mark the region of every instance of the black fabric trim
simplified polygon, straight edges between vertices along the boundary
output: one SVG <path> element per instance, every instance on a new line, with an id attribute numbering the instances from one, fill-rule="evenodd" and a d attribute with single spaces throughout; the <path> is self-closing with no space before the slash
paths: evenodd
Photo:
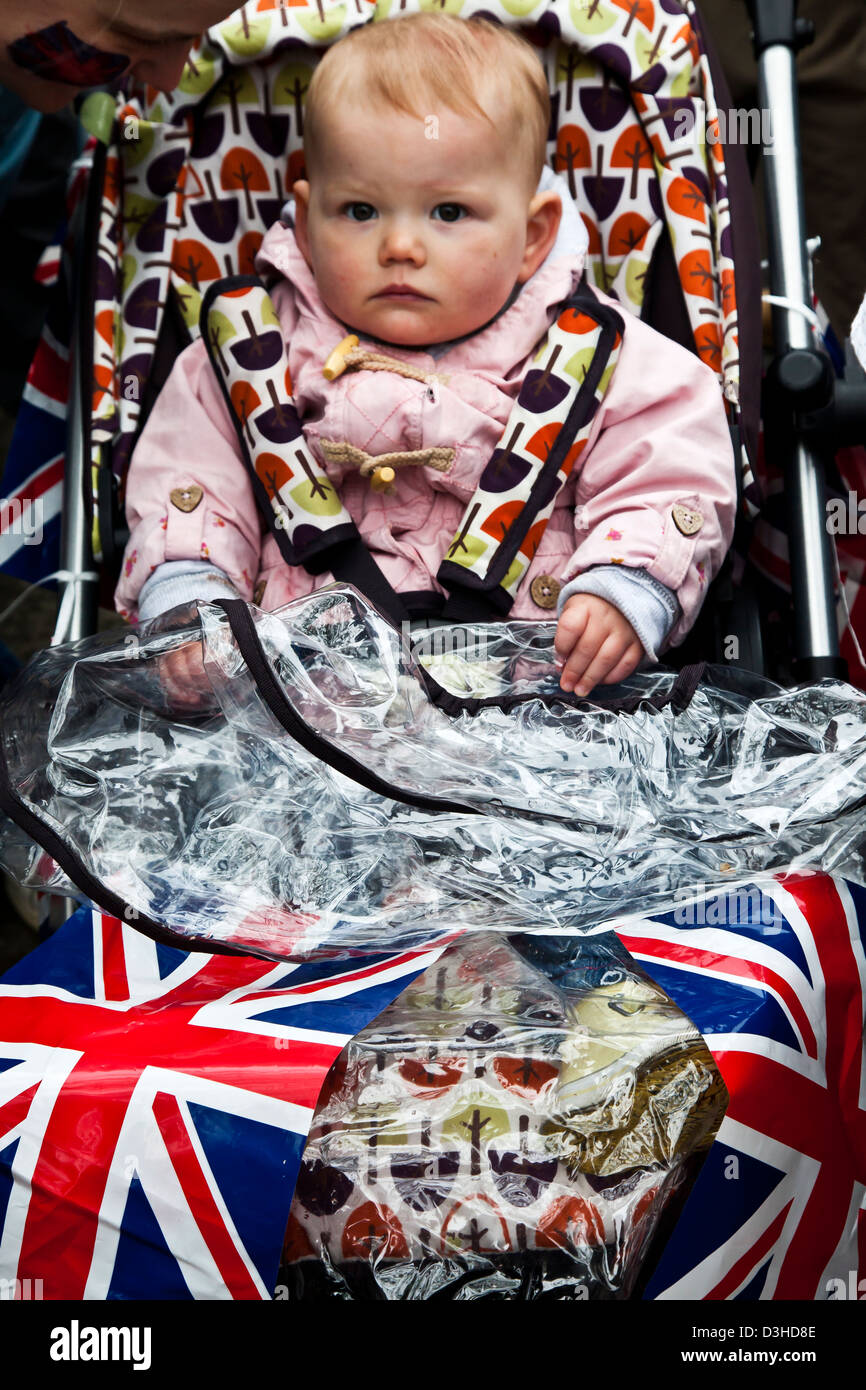
<path id="1" fill-rule="evenodd" d="M 740 375 L 739 403 L 742 434 L 758 492 L 764 491 L 758 467 L 758 444 L 761 414 L 762 357 L 763 351 L 761 255 L 754 190 L 745 147 L 727 142 L 724 147 L 736 292 Z M 708 62 L 718 110 L 731 111 L 733 103 L 728 82 L 707 25 L 696 7 L 690 18 Z"/>
<path id="2" fill-rule="evenodd" d="M 291 704 L 267 660 L 247 605 L 241 599 L 217 599 L 215 604 L 223 609 L 229 622 L 233 636 L 259 691 L 268 707 L 288 734 L 310 753 L 353 781 L 382 796 L 431 812 L 463 813 L 480 814 L 478 808 L 440 798 L 427 797 L 394 787 L 352 756 L 339 750 L 312 729 Z"/>
<path id="3" fill-rule="evenodd" d="M 330 570 L 336 579 L 353 585 L 371 601 L 378 609 L 396 625 L 410 617 L 402 596 L 392 587 L 361 537 L 357 533 L 340 545 L 328 550 L 323 550 L 317 560 L 322 566 L 315 569 L 308 561 L 305 566 L 313 575 Z"/>
<path id="4" fill-rule="evenodd" d="M 290 702 L 266 657 L 248 606 L 240 599 L 220 599 L 214 601 L 225 613 L 239 650 L 265 703 L 289 735 L 310 753 L 353 781 L 386 798 L 436 813 L 467 812 L 480 815 L 480 809 L 442 798 L 426 797 L 394 786 L 351 755 L 341 751 L 310 727 Z M 548 708 L 561 704 L 576 708 L 589 706 L 590 702 L 563 691 L 553 694 L 528 693 L 509 697 L 463 698 L 448 692 L 420 665 L 418 674 L 430 701 L 448 715 L 475 714 L 485 708 L 497 708 L 506 713 L 523 704 L 537 701 Z M 685 667 L 678 673 L 669 690 L 654 697 L 616 697 L 608 702 L 598 699 L 590 703 L 618 714 L 634 713 L 643 702 L 658 711 L 670 705 L 676 715 L 689 705 L 705 669 L 706 663 Z M 538 817 L 542 819 L 566 819 L 562 817 Z"/>
<path id="5" fill-rule="evenodd" d="M 91 874 L 74 851 L 43 821 L 24 802 L 13 787 L 3 746 L 0 740 L 0 809 L 55 861 L 71 881 L 91 901 L 103 910 L 117 917 L 126 924 L 144 932 L 162 944 L 187 950 L 210 954 L 239 955 L 261 955 L 267 960 L 275 957 L 246 947 L 231 947 L 222 943 L 192 939 L 174 932 L 126 903 Z"/>
<path id="6" fill-rule="evenodd" d="M 499 585 L 491 589 L 485 588 L 487 582 L 451 562 L 443 562 L 437 577 L 443 582 L 442 569 L 449 565 L 448 589 L 450 594 L 443 608 L 442 616 L 452 623 L 503 621 L 507 618 L 513 603 L 511 595 Z M 449 579 L 451 567 L 457 572 L 454 580 Z"/>
<path id="7" fill-rule="evenodd" d="M 400 596 L 406 608 L 410 618 L 437 617 L 442 615 L 446 600 L 446 596 L 438 591 L 430 590 L 420 591 L 403 591 Z"/>
<path id="8" fill-rule="evenodd" d="M 682 667 L 677 674 L 669 689 L 654 696 L 641 695 L 605 697 L 602 687 L 596 687 L 592 700 L 559 690 L 556 694 L 528 693 L 506 697 L 495 696 L 479 698 L 457 696 L 446 690 L 423 668 L 419 668 L 419 676 L 432 703 L 449 715 L 469 714 L 474 715 L 485 708 L 497 708 L 507 713 L 521 705 L 535 701 L 550 709 L 558 704 L 576 708 L 600 708 L 616 714 L 633 714 L 644 704 L 659 712 L 669 705 L 674 714 L 682 713 L 691 702 L 706 668 L 706 661 Z"/>
<path id="9" fill-rule="evenodd" d="M 548 457 L 534 483 L 526 503 L 499 546 L 485 578 L 481 578 L 446 558 L 440 566 L 437 577 L 441 583 L 485 595 L 497 613 L 509 611 L 514 600 L 501 585 L 539 511 L 543 509 L 555 494 L 557 473 L 578 431 L 584 423 L 601 377 L 608 363 L 617 333 L 624 334 L 626 326 L 620 314 L 598 300 L 584 274 L 576 292 L 560 308 L 559 313 L 575 308 L 600 324 L 601 333 L 594 357 L 567 415 L 560 428 Z"/>

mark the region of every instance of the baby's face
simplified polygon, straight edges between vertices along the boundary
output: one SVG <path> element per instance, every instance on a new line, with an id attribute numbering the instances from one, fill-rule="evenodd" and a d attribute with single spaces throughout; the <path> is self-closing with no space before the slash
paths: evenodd
<path id="1" fill-rule="evenodd" d="M 404 113 L 355 108 L 331 114 L 317 142 L 317 158 L 310 182 L 296 183 L 298 240 L 326 307 L 343 323 L 367 336 L 410 347 L 448 341 L 480 328 L 500 310 L 517 282 L 526 281 L 547 253 L 558 226 L 559 199 L 542 194 L 545 207 L 540 220 L 530 215 L 537 200 L 523 152 L 504 148 L 503 136 L 486 121 L 445 110 L 438 115 L 437 138 L 427 138 L 429 123 Z"/>

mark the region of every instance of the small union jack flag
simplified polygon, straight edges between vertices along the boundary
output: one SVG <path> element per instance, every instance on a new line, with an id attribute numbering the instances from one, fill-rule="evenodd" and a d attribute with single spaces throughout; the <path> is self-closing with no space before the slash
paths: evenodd
<path id="1" fill-rule="evenodd" d="M 68 383 L 68 351 L 45 326 L 17 415 L 14 439 L 0 477 L 0 571 L 35 584 L 59 568 L 59 544 L 66 442 L 66 422 Z"/>
<path id="2" fill-rule="evenodd" d="M 440 954 L 442 948 L 343 962 L 278 965 L 255 958 L 188 953 L 156 944 L 114 917 L 82 908 L 54 937 L 19 963 L 0 983 L 0 1277 L 27 1285 L 41 1279 L 44 1297 L 54 1299 L 160 1298 L 269 1299 L 273 1294 L 284 1232 L 303 1147 L 324 1077 L 346 1042 Z"/>
<path id="3" fill-rule="evenodd" d="M 866 889 L 817 873 L 787 877 L 698 904 L 651 920 L 631 920 L 618 933 L 627 948 L 703 1032 L 731 1096 L 722 1125 L 647 1290 L 648 1299 L 825 1299 L 850 1296 L 866 1272 L 866 1083 L 863 1064 L 864 1002 L 866 995 Z"/>

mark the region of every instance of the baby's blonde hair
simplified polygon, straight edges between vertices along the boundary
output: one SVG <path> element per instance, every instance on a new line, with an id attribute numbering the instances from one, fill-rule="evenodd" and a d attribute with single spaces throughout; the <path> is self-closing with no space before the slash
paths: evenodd
<path id="1" fill-rule="evenodd" d="M 438 103 L 459 114 L 480 117 L 497 126 L 489 107 L 501 112 L 508 125 L 502 132 L 509 146 L 522 146 L 536 186 L 545 162 L 551 102 L 542 65 L 531 45 L 508 28 L 481 18 L 462 19 L 445 13 L 415 13 L 358 27 L 327 51 L 317 66 L 306 97 L 304 145 L 308 175 L 315 161 L 318 133 L 328 111 L 338 105 L 370 99 L 422 120 L 435 112 Z"/>

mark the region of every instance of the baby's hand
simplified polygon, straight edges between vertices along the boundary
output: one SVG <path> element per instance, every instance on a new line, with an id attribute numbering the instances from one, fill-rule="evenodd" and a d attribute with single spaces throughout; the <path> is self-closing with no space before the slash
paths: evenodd
<path id="1" fill-rule="evenodd" d="M 586 593 L 577 593 L 567 600 L 558 621 L 555 638 L 556 655 L 564 664 L 560 679 L 561 689 L 583 696 L 589 694 L 596 684 L 614 684 L 624 679 L 636 669 L 645 653 L 633 627 L 616 607 L 601 597 Z"/>
<path id="2" fill-rule="evenodd" d="M 159 674 L 161 683 L 169 702 L 169 707 L 179 713 L 199 711 L 210 707 L 214 702 L 213 692 L 204 670 L 202 645 L 201 641 L 192 641 L 167 653 L 159 661 Z"/>

